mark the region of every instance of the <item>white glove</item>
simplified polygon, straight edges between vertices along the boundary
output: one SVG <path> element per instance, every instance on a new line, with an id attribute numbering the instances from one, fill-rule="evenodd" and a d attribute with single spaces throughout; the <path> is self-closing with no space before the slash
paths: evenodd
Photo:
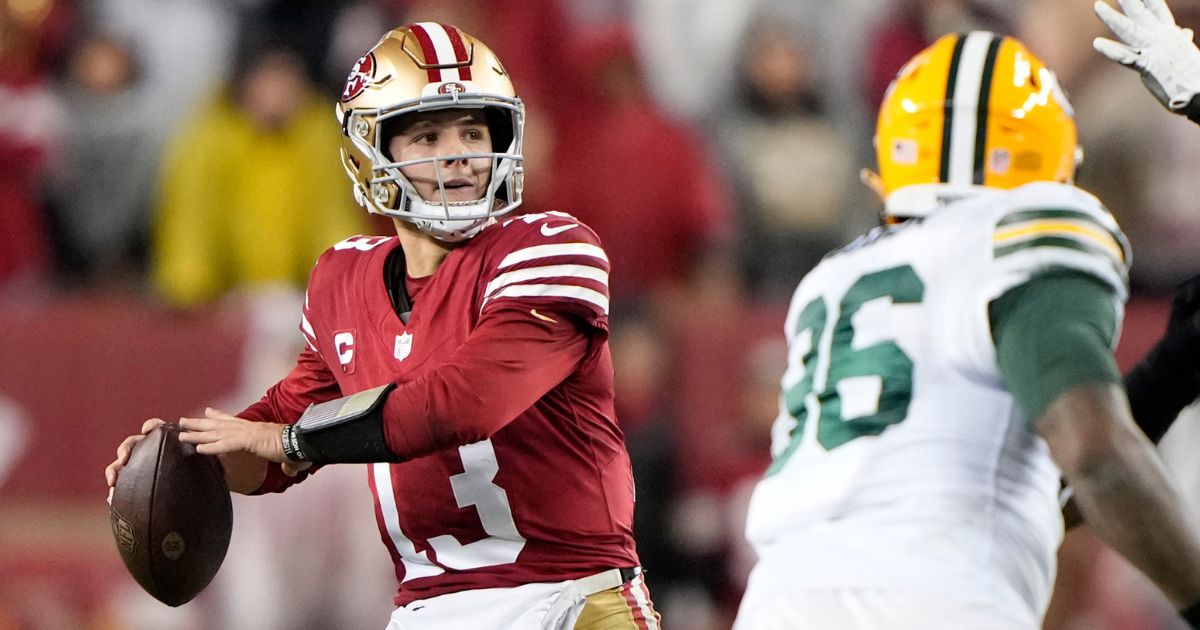
<path id="1" fill-rule="evenodd" d="M 1101 0 L 1097 0 L 1094 6 L 1095 13 L 1122 42 L 1099 37 L 1093 40 L 1094 48 L 1109 59 L 1138 70 L 1145 84 L 1158 100 L 1172 112 L 1183 114 L 1200 123 L 1200 56 L 1200 51 L 1193 42 L 1193 31 L 1179 27 L 1164 0 L 1117 0 L 1124 14 L 1120 13 Z"/>

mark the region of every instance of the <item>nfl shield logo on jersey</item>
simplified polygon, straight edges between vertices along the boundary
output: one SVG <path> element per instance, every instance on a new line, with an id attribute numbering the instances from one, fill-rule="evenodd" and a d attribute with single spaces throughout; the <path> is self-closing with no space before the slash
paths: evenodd
<path id="1" fill-rule="evenodd" d="M 396 336 L 394 348 L 394 356 L 397 361 L 402 361 L 408 357 L 411 351 L 413 336 L 410 332 L 406 332 Z"/>

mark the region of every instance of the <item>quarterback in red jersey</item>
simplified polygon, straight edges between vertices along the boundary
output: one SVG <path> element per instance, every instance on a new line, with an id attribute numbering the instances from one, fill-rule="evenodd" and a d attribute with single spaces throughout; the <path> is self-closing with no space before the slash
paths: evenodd
<path id="1" fill-rule="evenodd" d="M 524 110 L 502 65 L 483 43 L 452 26 L 421 22 L 393 30 L 355 64 L 336 109 L 344 136 L 341 157 L 360 205 L 394 219 L 397 237 L 353 237 L 335 245 L 319 258 L 310 278 L 301 326 L 307 344 L 294 369 L 258 402 L 235 416 L 209 409 L 205 418 L 181 419 L 183 440 L 222 458 L 232 490 L 249 493 L 280 492 L 325 464 L 366 463 L 382 540 L 393 560 L 400 585 L 389 629 L 496 628 L 562 629 L 657 628 L 659 621 L 641 576 L 632 534 L 633 488 L 630 464 L 614 415 L 612 367 L 608 344 L 608 259 L 593 230 L 567 214 L 556 212 L 500 218 L 521 204 Z M 139 435 L 129 437 L 105 475 L 112 486 Z"/>

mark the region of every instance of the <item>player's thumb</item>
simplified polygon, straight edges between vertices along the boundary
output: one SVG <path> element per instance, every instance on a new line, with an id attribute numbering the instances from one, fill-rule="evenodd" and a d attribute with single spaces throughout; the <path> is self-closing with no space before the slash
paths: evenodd
<path id="1" fill-rule="evenodd" d="M 292 462 L 283 462 L 281 465 L 283 472 L 289 477 L 294 477 L 299 473 L 306 470 L 312 466 L 312 462 Z"/>

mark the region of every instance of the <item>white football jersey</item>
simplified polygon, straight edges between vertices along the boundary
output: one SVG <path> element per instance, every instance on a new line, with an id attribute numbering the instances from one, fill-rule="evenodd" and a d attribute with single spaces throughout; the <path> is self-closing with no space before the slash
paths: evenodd
<path id="1" fill-rule="evenodd" d="M 790 362 L 781 384 L 780 415 L 773 426 L 773 464 L 753 492 L 746 533 L 760 555 L 760 567 L 775 567 L 779 580 L 792 586 L 920 589 L 1011 611 L 1017 621 L 1038 627 L 1053 586 L 1056 550 L 1064 532 L 1057 495 L 1061 476 L 1044 442 L 1006 389 L 997 365 L 988 316 L 989 302 L 1039 274 L 1062 268 L 1087 273 L 1112 287 L 1119 322 L 1127 292 L 1128 246 L 1116 223 L 1096 198 L 1068 184 L 1034 183 L 1009 191 L 988 191 L 950 205 L 927 219 L 875 230 L 827 258 L 799 283 L 786 323 Z"/>

